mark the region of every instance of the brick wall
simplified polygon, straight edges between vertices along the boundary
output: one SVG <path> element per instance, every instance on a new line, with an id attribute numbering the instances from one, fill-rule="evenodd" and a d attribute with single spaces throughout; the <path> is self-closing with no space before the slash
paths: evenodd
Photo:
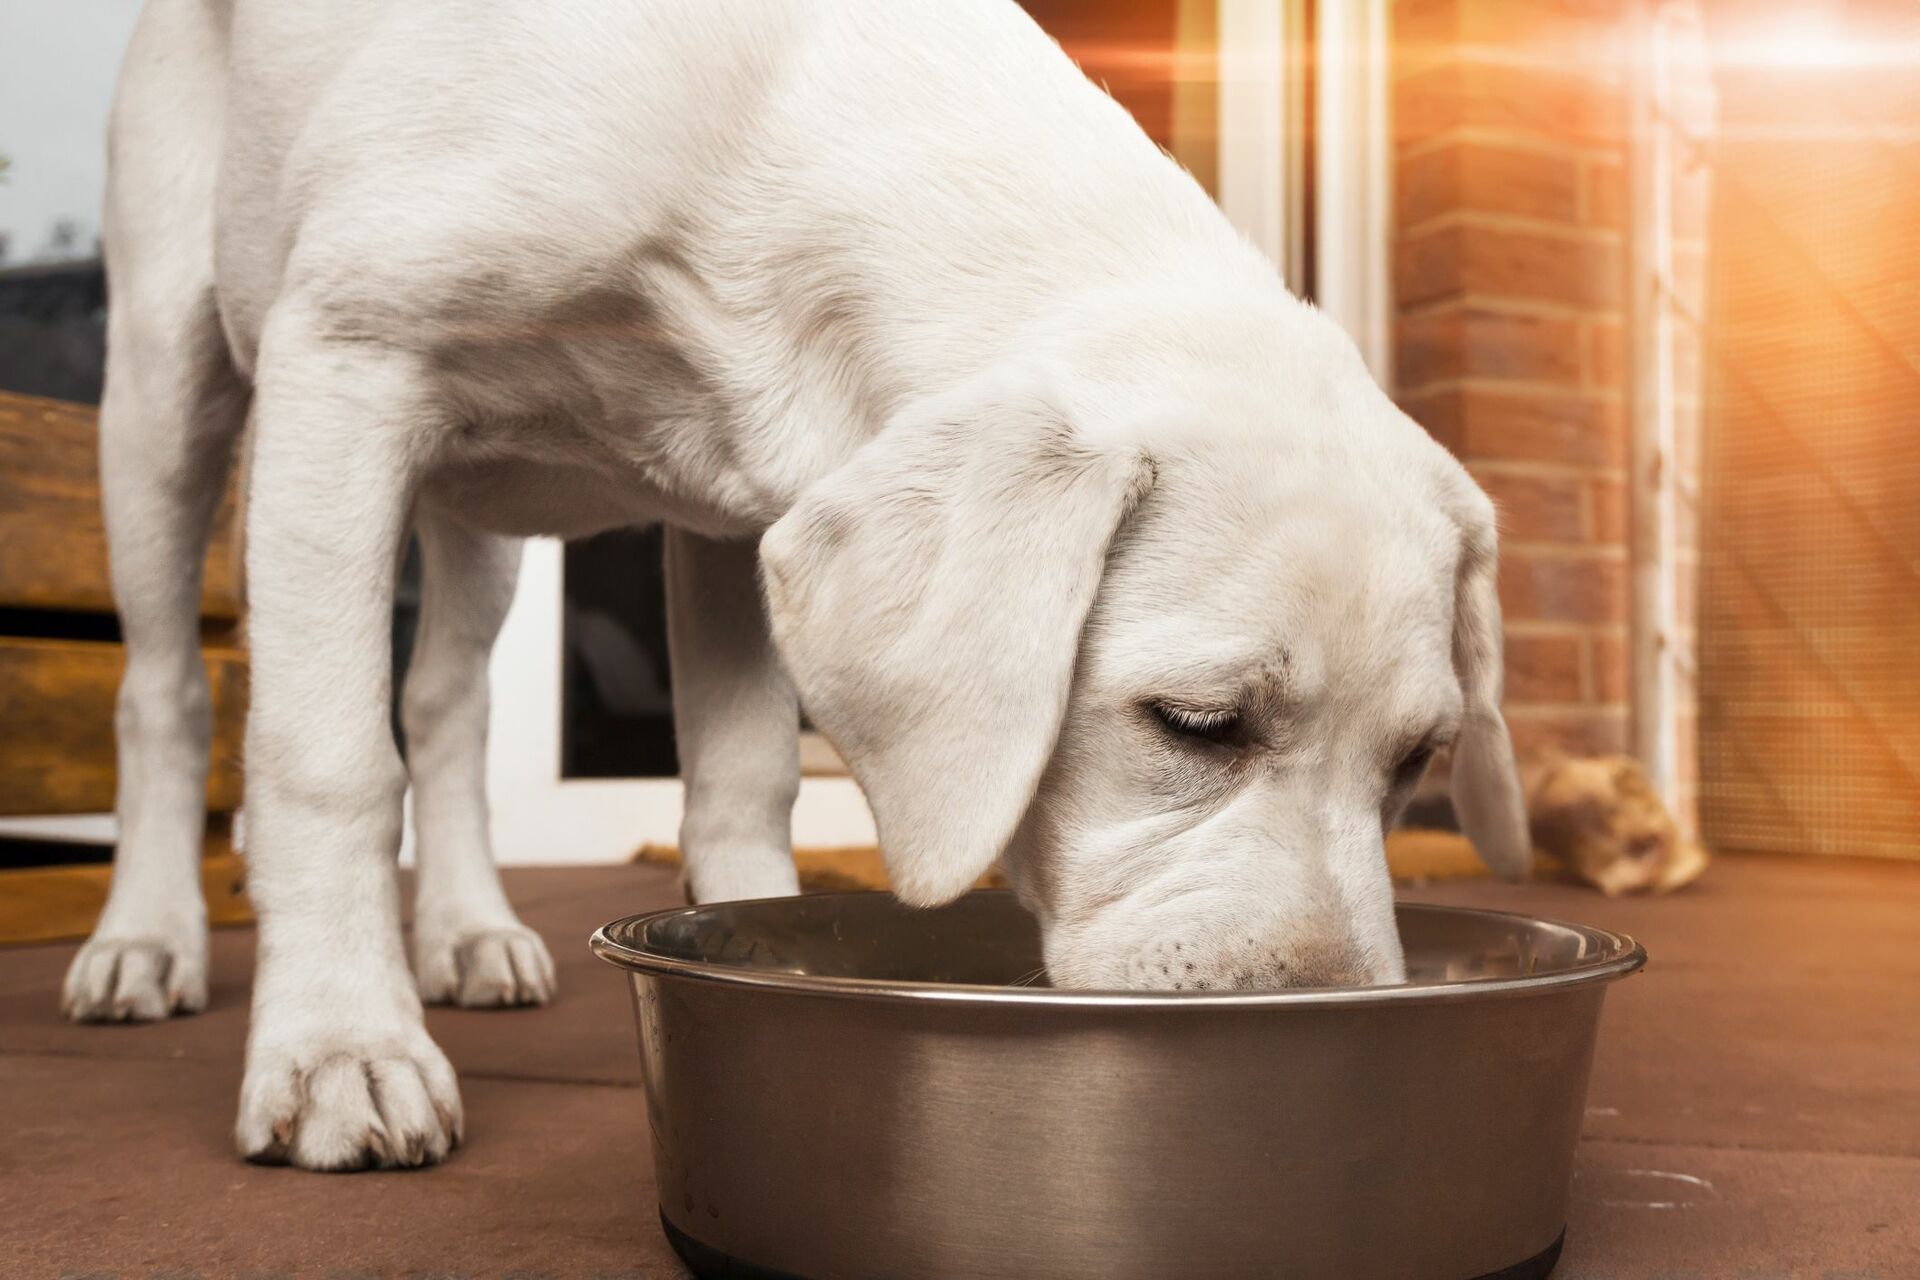
<path id="1" fill-rule="evenodd" d="M 1398 0 L 1394 9 L 1395 254 L 1397 393 L 1404 407 L 1462 459 L 1500 507 L 1503 540 L 1501 590 L 1507 633 L 1507 714 L 1521 754 L 1550 746 L 1581 753 L 1621 752 L 1629 748 L 1627 500 L 1628 445 L 1622 335 L 1624 168 L 1621 0 Z"/>

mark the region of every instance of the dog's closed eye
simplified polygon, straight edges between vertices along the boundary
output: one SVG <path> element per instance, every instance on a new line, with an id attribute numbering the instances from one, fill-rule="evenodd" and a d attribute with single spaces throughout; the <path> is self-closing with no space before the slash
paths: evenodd
<path id="1" fill-rule="evenodd" d="M 1406 755 L 1396 767 L 1393 782 L 1396 787 L 1411 785 L 1417 781 L 1433 758 L 1435 751 L 1432 746 L 1424 744 Z"/>
<path id="2" fill-rule="evenodd" d="M 1152 700 L 1148 705 L 1149 711 L 1162 728 L 1180 738 L 1219 745 L 1230 745 L 1239 738 L 1242 725 L 1240 713 L 1232 708 L 1196 708 Z"/>
<path id="3" fill-rule="evenodd" d="M 1433 737 L 1429 737 L 1405 752 L 1394 767 L 1389 780 L 1390 792 L 1401 792 L 1412 787 L 1422 776 L 1438 750 L 1447 744 Z"/>

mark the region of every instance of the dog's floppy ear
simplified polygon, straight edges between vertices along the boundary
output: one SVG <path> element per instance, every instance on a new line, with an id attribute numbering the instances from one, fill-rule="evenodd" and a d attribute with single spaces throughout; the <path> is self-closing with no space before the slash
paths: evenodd
<path id="1" fill-rule="evenodd" d="M 1138 449 L 1088 445 L 1042 398 L 1026 394 L 952 397 L 909 410 L 807 492 L 761 541 L 761 558 L 774 640 L 809 716 L 840 750 L 869 800 L 896 894 L 913 905 L 935 905 L 964 893 L 996 860 L 1024 814 L 1053 750 L 1067 703 L 1081 631 L 1102 576 L 1107 549 L 1125 516 L 1151 483 L 1152 465 Z"/>
<path id="2" fill-rule="evenodd" d="M 1480 858 L 1498 875 L 1507 880 L 1524 880 L 1531 867 L 1531 844 L 1523 796 L 1510 739 L 1500 708 L 1503 677 L 1502 623 L 1496 583 L 1497 555 L 1490 510 L 1484 519 L 1469 519 L 1457 573 L 1453 652 L 1464 701 L 1461 730 L 1453 750 L 1451 792 L 1455 815 Z"/>

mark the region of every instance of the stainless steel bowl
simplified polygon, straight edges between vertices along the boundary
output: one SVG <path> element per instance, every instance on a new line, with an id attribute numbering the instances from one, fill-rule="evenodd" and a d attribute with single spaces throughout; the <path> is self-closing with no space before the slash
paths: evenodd
<path id="1" fill-rule="evenodd" d="M 1036 926 L 1008 894 L 977 892 L 942 910 L 911 910 L 880 894 L 833 894 L 672 910 L 620 920 L 597 932 L 593 950 L 631 975 L 663 1227 L 680 1254 L 700 1277 L 1184 1280 L 1301 1276 L 1351 1280 L 1546 1276 L 1556 1261 L 1604 988 L 1646 960 L 1633 940 L 1594 929 L 1481 911 L 1402 905 L 1398 918 L 1413 980 L 1399 987 L 1245 992 L 1083 992 L 1014 985 L 1041 966 Z"/>

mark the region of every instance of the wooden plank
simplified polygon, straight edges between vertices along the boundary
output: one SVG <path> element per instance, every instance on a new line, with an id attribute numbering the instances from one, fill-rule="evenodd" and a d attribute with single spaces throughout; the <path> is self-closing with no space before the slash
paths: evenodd
<path id="1" fill-rule="evenodd" d="M 110 812 L 114 803 L 114 709 L 124 657 L 123 647 L 112 643 L 0 637 L 0 815 Z M 245 655 L 231 648 L 205 649 L 214 717 L 214 739 L 207 788 L 210 811 L 232 811 L 241 800 L 241 747 L 246 698 Z"/>
<path id="2" fill-rule="evenodd" d="M 105 902 L 111 869 L 106 864 L 85 865 L 0 871 L 0 945 L 28 944 L 80 939 L 89 935 Z M 201 863 L 202 883 L 211 925 L 251 924 L 252 914 L 244 893 L 244 866 L 239 856 L 224 848 L 224 839 L 220 839 L 222 851 L 209 854 Z"/>
<path id="3" fill-rule="evenodd" d="M 0 606 L 92 612 L 113 611 L 98 483 L 97 411 L 92 407 L 0 391 Z M 229 619 L 239 616 L 233 545 L 234 506 L 231 493 L 218 514 L 205 565 L 201 610 L 206 617 Z"/>

